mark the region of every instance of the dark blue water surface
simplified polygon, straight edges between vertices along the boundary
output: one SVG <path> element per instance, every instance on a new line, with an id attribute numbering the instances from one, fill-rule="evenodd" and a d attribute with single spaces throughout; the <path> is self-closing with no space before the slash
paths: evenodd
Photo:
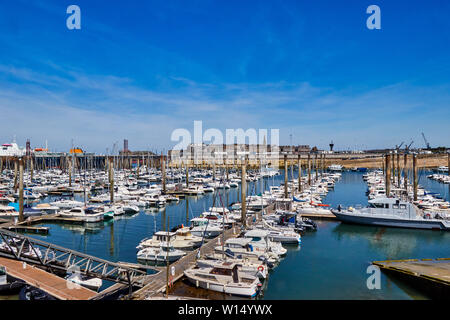
<path id="1" fill-rule="evenodd" d="M 450 257 L 450 234 L 439 231 L 425 231 L 348 225 L 333 221 L 318 221 L 318 231 L 304 234 L 301 247 L 288 247 L 288 255 L 270 275 L 264 295 L 264 299 L 405 299 L 426 298 L 418 292 L 394 279 L 381 275 L 381 289 L 369 290 L 365 284 L 369 275 L 365 272 L 372 261 L 392 259 Z M 143 238 L 151 236 L 155 230 L 162 230 L 165 221 L 170 217 L 170 227 L 186 223 L 186 200 L 182 200 L 177 204 L 168 205 L 166 209 L 154 212 L 142 211 L 134 216 L 121 218 L 91 226 L 81 226 L 57 224 L 45 224 L 51 228 L 48 236 L 32 236 L 49 242 L 112 261 L 136 262 L 136 247 Z M 335 207 L 339 204 L 348 205 L 367 204 L 365 193 L 367 186 L 362 178 L 362 173 L 352 172 L 344 172 L 341 179 L 323 201 Z M 198 215 L 212 205 L 213 197 L 211 193 L 197 197 L 188 197 L 189 204 L 188 219 Z M 448 199 L 448 185 L 444 185 L 426 178 L 426 173 L 422 173 L 419 183 L 434 192 L 439 192 Z M 225 191 L 221 194 L 223 203 L 231 203 L 238 200 L 239 187 Z M 278 185 L 284 180 L 283 175 L 266 179 L 262 186 Z M 249 184 L 249 193 L 259 193 L 261 183 Z M 111 284 L 105 282 L 105 287 Z"/>

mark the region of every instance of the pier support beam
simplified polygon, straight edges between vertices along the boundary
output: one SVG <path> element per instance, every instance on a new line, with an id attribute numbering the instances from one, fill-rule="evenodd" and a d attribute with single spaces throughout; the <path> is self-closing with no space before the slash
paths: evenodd
<path id="1" fill-rule="evenodd" d="M 23 195 L 24 189 L 24 183 L 23 178 L 24 164 L 23 158 L 20 158 L 19 161 L 19 222 L 23 222 L 24 220 L 24 193 Z"/>
<path id="2" fill-rule="evenodd" d="M 417 201 L 417 196 L 418 180 L 417 163 L 417 155 L 415 154 L 413 154 L 413 200 L 416 201 Z"/>
<path id="3" fill-rule="evenodd" d="M 299 153 L 298 158 L 298 192 L 301 193 L 302 191 L 302 183 L 301 179 L 302 175 L 301 160 L 301 156 Z"/>
<path id="4" fill-rule="evenodd" d="M 447 163 L 448 171 L 448 176 L 450 176 L 450 151 L 448 154 L 448 165 Z"/>
<path id="5" fill-rule="evenodd" d="M 32 156 L 30 156 L 30 181 L 31 183 L 33 179 L 34 169 L 34 161 Z"/>
<path id="6" fill-rule="evenodd" d="M 287 156 L 285 153 L 284 158 L 284 195 L 287 200 L 288 197 L 288 169 L 287 160 Z"/>
<path id="7" fill-rule="evenodd" d="M 243 160 L 241 166 L 241 218 L 241 222 L 245 230 L 246 226 L 246 177 L 246 160 Z"/>
<path id="8" fill-rule="evenodd" d="M 17 178 L 18 180 L 18 160 L 16 159 L 14 159 L 14 192 L 17 192 L 18 183 Z"/>
<path id="9" fill-rule="evenodd" d="M 189 188 L 189 168 L 187 162 L 185 167 L 186 173 L 186 188 Z"/>
<path id="10" fill-rule="evenodd" d="M 308 161 L 307 159 L 308 163 L 308 186 L 311 186 L 311 157 L 309 153 L 308 155 Z"/>
<path id="11" fill-rule="evenodd" d="M 110 202 L 112 206 L 114 203 L 114 167 L 113 169 L 112 159 L 109 159 L 109 170 L 110 194 Z"/>
<path id="12" fill-rule="evenodd" d="M 186 196 L 185 200 L 186 206 L 186 226 L 189 226 L 189 221 L 190 223 L 189 216 L 189 196 Z"/>
<path id="13" fill-rule="evenodd" d="M 408 173 L 407 166 L 408 156 L 405 152 L 404 157 L 404 167 L 403 171 L 404 175 L 404 187 L 406 195 L 408 195 Z"/>
<path id="14" fill-rule="evenodd" d="M 162 184 L 163 192 L 165 195 L 166 191 L 166 179 L 165 164 L 164 157 L 162 153 L 161 154 L 161 162 L 162 178 Z"/>
<path id="15" fill-rule="evenodd" d="M 397 187 L 400 188 L 401 186 L 400 169 L 400 155 L 397 150 L 396 158 L 397 174 Z"/>
<path id="16" fill-rule="evenodd" d="M 391 161 L 391 156 L 390 154 L 386 154 L 385 159 L 385 169 L 386 167 L 385 174 L 385 183 L 386 197 L 388 197 L 390 196 L 391 184 L 391 167 L 390 169 Z"/>

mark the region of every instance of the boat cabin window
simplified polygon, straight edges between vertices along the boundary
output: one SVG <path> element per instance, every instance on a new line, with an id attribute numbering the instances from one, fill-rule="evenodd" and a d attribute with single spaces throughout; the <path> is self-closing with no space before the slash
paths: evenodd
<path id="1" fill-rule="evenodd" d="M 232 275 L 232 271 L 231 269 L 217 268 L 213 268 L 210 273 L 212 274 L 221 275 L 230 276 Z"/>
<path id="2" fill-rule="evenodd" d="M 261 241 L 262 238 L 260 237 L 252 237 L 252 241 Z"/>
<path id="3" fill-rule="evenodd" d="M 406 205 L 404 204 L 400 204 L 400 209 L 406 209 Z"/>
<path id="4" fill-rule="evenodd" d="M 392 208 L 395 209 L 399 209 L 399 205 L 395 204 L 393 204 Z"/>
<path id="5" fill-rule="evenodd" d="M 384 208 L 384 204 L 376 203 L 371 203 L 371 207 L 376 208 Z"/>

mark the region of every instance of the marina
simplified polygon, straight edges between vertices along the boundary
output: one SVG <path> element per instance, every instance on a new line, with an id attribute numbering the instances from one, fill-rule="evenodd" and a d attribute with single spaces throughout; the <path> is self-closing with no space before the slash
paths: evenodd
<path id="1" fill-rule="evenodd" d="M 363 232 L 365 228 L 371 229 L 375 227 L 342 225 L 339 215 L 334 214 L 338 208 L 346 205 L 357 208 L 372 201 L 368 183 L 385 186 L 383 171 L 365 171 L 357 172 L 339 167 L 326 168 L 325 161 L 311 170 L 307 160 L 287 162 L 285 157 L 285 168 L 263 176 L 261 168 L 249 169 L 246 173 L 245 190 L 241 189 L 240 168 L 189 169 L 189 173 L 166 162 L 156 168 L 148 168 L 143 164 L 130 169 L 113 168 L 99 169 L 92 168 L 85 174 L 97 178 L 86 180 L 83 174 L 72 180 L 71 174 L 57 169 L 35 171 L 33 181 L 43 175 L 51 175 L 60 181 L 46 193 L 38 192 L 42 187 L 28 179 L 25 184 L 33 186 L 29 190 L 38 196 L 33 200 L 35 208 L 47 208 L 45 204 L 60 207 L 55 213 L 29 216 L 24 222 L 3 220 L 0 228 L 39 237 L 67 248 L 74 249 L 112 261 L 120 261 L 119 265 L 136 270 L 143 270 L 148 274 L 139 276 L 130 283 L 113 282 L 109 279 L 105 279 L 94 295 L 85 295 L 86 299 L 107 299 L 113 297 L 124 299 L 160 299 L 168 294 L 189 299 L 217 299 L 242 298 L 238 294 L 212 293 L 213 284 L 203 286 L 196 280 L 189 281 L 190 273 L 201 261 L 205 271 L 217 261 L 224 258 L 232 263 L 234 257 L 238 251 L 221 251 L 220 245 L 228 245 L 233 237 L 243 245 L 260 246 L 253 240 L 255 236 L 268 238 L 259 255 L 246 254 L 247 259 L 254 259 L 255 276 L 259 268 L 268 270 L 248 297 L 262 299 L 278 298 L 284 291 L 278 292 L 279 284 L 285 282 L 279 278 L 279 270 L 292 259 L 306 254 L 309 242 L 325 230 L 363 229 L 356 236 L 366 240 L 369 233 Z M 195 239 L 200 248 L 180 242 L 181 254 L 167 265 L 168 250 L 175 242 L 179 232 L 190 234 L 194 229 L 186 227 L 196 220 L 205 222 L 206 229 L 194 236 L 195 232 L 186 239 Z M 98 198 L 104 200 L 87 204 L 96 216 L 101 214 L 102 219 L 98 222 L 90 222 L 81 216 L 69 216 L 64 213 L 85 206 L 86 201 Z M 404 284 L 395 282 L 394 288 L 384 293 L 386 297 L 425 298 L 423 294 L 410 287 L 405 291 Z M 422 196 L 429 194 L 437 195 L 441 184 L 436 179 L 428 179 L 424 170 L 420 183 Z M 149 262 L 140 259 L 140 252 L 161 250 L 161 258 Z M 391 228 L 373 231 L 376 238 L 403 232 Z M 106 216 L 107 210 L 127 206 L 137 205 L 138 209 L 127 213 L 115 209 L 111 218 Z M 241 226 L 242 208 L 239 200 L 246 196 L 246 230 Z M 284 251 L 267 251 L 267 240 L 281 243 Z M 64 196 L 64 201 L 50 190 L 81 190 Z M 102 188 L 99 183 L 104 172 L 108 172 L 110 184 Z M 404 258 L 403 252 L 399 257 L 378 252 L 375 256 L 385 259 Z M 370 293 L 359 288 L 355 298 L 370 297 Z M 210 186 L 214 191 L 193 194 L 191 190 L 198 190 Z M 137 177 L 144 177 L 148 173 L 156 178 L 139 183 Z M 301 298 L 301 293 L 291 288 L 291 299 Z M 431 237 L 442 240 L 448 238 L 448 232 Z M 299 180 L 296 163 L 302 163 L 302 176 Z M 176 201 L 167 201 L 172 195 L 184 195 Z M 226 216 L 231 219 L 227 228 L 221 221 Z M 228 181 L 236 181 L 237 187 L 225 187 Z M 414 184 L 408 185 L 411 199 L 414 195 Z M 393 285 L 390 278 L 382 278 L 385 284 Z M 328 292 L 323 299 L 334 299 L 332 293 Z M 115 198 L 113 207 L 109 202 L 112 194 Z M 114 193 L 110 192 L 113 180 L 115 185 Z M 444 193 L 441 202 L 448 198 L 448 193 Z M 25 171 L 24 177 L 30 179 L 29 171 Z M 252 236 L 252 229 L 262 234 Z M 216 226 L 218 231 L 207 236 Z M 443 259 L 449 256 L 450 252 L 444 252 Z M 168 177 L 179 181 L 175 185 Z M 180 190 L 180 186 L 185 186 L 186 192 Z M 163 230 L 175 230 L 169 234 Z M 262 261 L 261 254 L 267 255 Z M 360 270 L 362 278 L 365 270 Z"/>

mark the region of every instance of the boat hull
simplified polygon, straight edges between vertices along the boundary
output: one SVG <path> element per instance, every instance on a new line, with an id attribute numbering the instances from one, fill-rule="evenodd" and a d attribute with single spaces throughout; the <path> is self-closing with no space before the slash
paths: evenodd
<path id="1" fill-rule="evenodd" d="M 450 224 L 446 223 L 443 221 L 432 219 L 427 220 L 427 219 L 420 220 L 414 219 L 397 219 L 385 217 L 364 216 L 363 214 L 351 214 L 344 212 L 336 210 L 332 210 L 332 213 L 341 221 L 346 223 L 366 225 L 377 226 L 393 227 L 402 228 L 421 229 L 434 230 L 443 230 L 450 231 Z"/>
<path id="2" fill-rule="evenodd" d="M 198 280 L 187 275 L 188 280 L 194 285 L 201 288 L 218 292 L 220 292 L 237 296 L 250 297 L 255 297 L 258 292 L 257 286 L 253 287 L 254 286 L 248 287 L 240 287 L 236 285 L 230 285 L 217 284 L 209 282 Z"/>

